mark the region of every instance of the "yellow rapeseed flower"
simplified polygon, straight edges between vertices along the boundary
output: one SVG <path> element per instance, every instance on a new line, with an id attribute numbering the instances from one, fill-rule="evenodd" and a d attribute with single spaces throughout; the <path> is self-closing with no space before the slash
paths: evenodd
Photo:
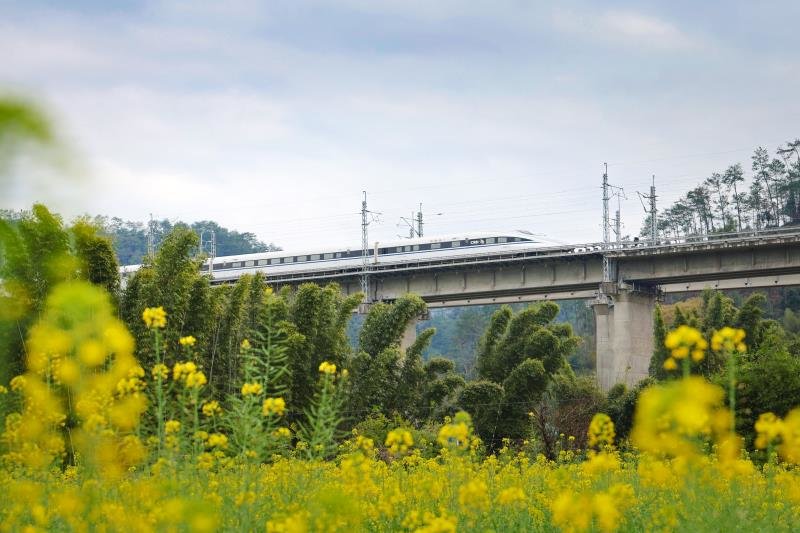
<path id="1" fill-rule="evenodd" d="M 106 348 L 99 340 L 89 339 L 80 344 L 78 348 L 78 356 L 83 364 L 89 367 L 95 367 L 104 363 L 107 356 Z"/>
<path id="2" fill-rule="evenodd" d="M 522 488 L 514 486 L 504 489 L 498 494 L 497 501 L 499 505 L 511 506 L 524 503 L 526 500 L 525 494 Z"/>
<path id="3" fill-rule="evenodd" d="M 199 388 L 207 383 L 207 379 L 204 373 L 198 370 L 199 371 L 192 372 L 186 375 L 185 380 L 185 384 L 186 388 Z"/>
<path id="4" fill-rule="evenodd" d="M 718 351 L 736 352 L 743 353 L 746 351 L 746 346 L 743 341 L 747 333 L 742 329 L 737 329 L 729 327 L 723 327 L 712 335 L 711 345 L 713 350 Z"/>
<path id="5" fill-rule="evenodd" d="M 221 414 L 222 410 L 217 400 L 213 400 L 203 404 L 202 408 L 202 412 L 204 416 L 208 417 L 212 417 Z"/>
<path id="6" fill-rule="evenodd" d="M 165 424 L 165 432 L 168 434 L 172 434 L 176 433 L 180 431 L 181 425 L 180 421 L 174 420 L 168 420 Z"/>
<path id="7" fill-rule="evenodd" d="M 760 415 L 754 427 L 757 433 L 757 437 L 754 444 L 758 449 L 763 449 L 775 441 L 784 433 L 785 429 L 783 421 L 773 413 L 769 412 Z"/>
<path id="8" fill-rule="evenodd" d="M 678 367 L 676 360 L 672 357 L 670 357 L 665 360 L 663 364 L 663 368 L 668 371 L 673 371 L 677 369 Z"/>
<path id="9" fill-rule="evenodd" d="M 151 374 L 153 378 L 167 379 L 169 374 L 169 370 L 167 366 L 163 364 L 159 363 L 159 364 L 154 365 L 151 371 Z"/>
<path id="10" fill-rule="evenodd" d="M 319 372 L 330 375 L 335 374 L 337 369 L 335 364 L 331 363 L 325 361 L 320 364 L 319 368 Z"/>
<path id="11" fill-rule="evenodd" d="M 402 455 L 406 453 L 411 446 L 413 446 L 413 438 L 411 434 L 408 430 L 402 428 L 398 428 L 388 432 L 385 443 L 391 454 L 396 455 Z"/>
<path id="12" fill-rule="evenodd" d="M 166 313 L 162 306 L 154 307 L 146 308 L 143 312 L 142 317 L 147 327 L 152 329 L 155 328 L 164 328 L 166 325 Z"/>
<path id="13" fill-rule="evenodd" d="M 262 385 L 258 383 L 244 383 L 241 389 L 242 396 L 254 395 L 258 396 L 258 395 L 262 394 L 263 390 Z"/>
<path id="14" fill-rule="evenodd" d="M 461 508 L 468 512 L 479 511 L 483 511 L 487 510 L 490 504 L 487 485 L 482 479 L 472 479 L 459 488 L 458 500 Z"/>
<path id="15" fill-rule="evenodd" d="M 273 432 L 274 436 L 285 438 L 291 437 L 291 431 L 289 428 L 285 427 L 280 427 Z"/>
<path id="16" fill-rule="evenodd" d="M 284 413 L 286 406 L 284 399 L 280 397 L 276 398 L 267 398 L 263 400 L 262 407 L 262 414 L 265 416 L 269 416 L 273 415 L 282 416 Z"/>
<path id="17" fill-rule="evenodd" d="M 593 447 L 597 447 L 612 446 L 615 436 L 615 431 L 614 424 L 610 417 L 603 413 L 596 413 L 590 423 L 588 431 L 588 446 Z"/>
<path id="18" fill-rule="evenodd" d="M 440 430 L 437 439 L 438 442 L 444 447 L 466 448 L 469 443 L 469 435 L 470 431 L 468 425 L 463 422 L 457 423 L 445 424 Z"/>
<path id="19" fill-rule="evenodd" d="M 208 436 L 207 443 L 208 448 L 216 448 L 223 449 L 227 448 L 228 444 L 228 439 L 226 435 L 219 433 L 213 433 Z"/>
<path id="20" fill-rule="evenodd" d="M 730 412 L 722 406 L 724 391 L 719 387 L 706 382 L 703 378 L 692 376 L 681 380 L 647 388 L 643 390 L 637 403 L 634 424 L 631 434 L 631 441 L 642 451 L 670 456 L 693 456 L 699 452 L 698 447 L 702 441 L 726 434 L 730 426 Z"/>
<path id="21" fill-rule="evenodd" d="M 173 380 L 178 381 L 182 379 L 185 379 L 188 375 L 197 371 L 197 365 L 193 362 L 190 361 L 186 362 L 179 362 L 174 365 L 173 370 Z"/>
<path id="22" fill-rule="evenodd" d="M 185 336 L 180 338 L 178 343 L 182 346 L 186 346 L 190 347 L 195 345 L 197 339 L 193 336 L 189 335 L 190 336 Z"/>
<path id="23" fill-rule="evenodd" d="M 248 339 L 243 339 L 240 345 L 241 349 L 246 351 L 247 350 L 251 348 L 251 345 Z"/>
<path id="24" fill-rule="evenodd" d="M 691 354 L 693 360 L 697 362 L 701 361 L 708 346 L 707 342 L 702 336 L 701 332 L 695 328 L 686 325 L 682 325 L 667 334 L 664 345 L 671 351 L 672 357 L 676 359 L 685 359 Z"/>

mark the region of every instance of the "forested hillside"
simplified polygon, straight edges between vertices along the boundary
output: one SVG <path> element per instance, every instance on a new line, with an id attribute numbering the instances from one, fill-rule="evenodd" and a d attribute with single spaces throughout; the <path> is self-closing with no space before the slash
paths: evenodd
<path id="1" fill-rule="evenodd" d="M 800 223 L 800 138 L 778 147 L 773 155 L 764 147 L 758 147 L 747 164 L 735 163 L 723 171 L 715 172 L 669 207 L 659 210 L 657 226 L 659 236 L 672 237 L 730 232 L 749 229 L 765 229 Z M 648 216 L 641 231 L 642 236 L 649 236 L 652 222 Z"/>
<path id="2" fill-rule="evenodd" d="M 167 219 L 153 221 L 154 231 L 154 243 L 157 248 L 167 235 L 176 227 L 187 227 L 199 234 L 204 231 L 207 249 L 211 230 L 215 234 L 217 256 L 223 256 L 281 250 L 281 248 L 272 243 L 267 244 L 259 240 L 254 233 L 231 230 L 221 226 L 216 222 L 207 220 L 194 222 L 190 224 L 181 221 L 173 222 Z M 118 217 L 98 216 L 90 217 L 86 216 L 81 218 L 96 228 L 99 234 L 110 238 L 120 265 L 140 264 L 147 251 L 147 225 L 141 222 L 125 220 Z M 22 220 L 30 213 L 22 211 L 0 210 L 0 218 L 14 222 Z"/>
<path id="3" fill-rule="evenodd" d="M 166 219 L 155 221 L 156 245 L 177 226 L 187 226 L 198 233 L 204 230 L 214 230 L 216 240 L 217 256 L 222 256 L 280 250 L 280 248 L 272 243 L 267 244 L 261 241 L 252 232 L 240 232 L 223 227 L 213 221 L 199 221 L 189 224 L 182 222 L 172 222 Z M 140 222 L 128 221 L 115 217 L 98 216 L 94 218 L 95 224 L 103 228 L 104 233 L 111 237 L 121 265 L 139 264 L 147 251 L 147 226 Z"/>

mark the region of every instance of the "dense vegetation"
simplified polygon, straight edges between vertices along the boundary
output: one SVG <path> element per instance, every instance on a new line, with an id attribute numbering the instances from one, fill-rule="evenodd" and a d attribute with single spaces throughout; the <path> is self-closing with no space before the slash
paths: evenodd
<path id="1" fill-rule="evenodd" d="M 750 229 L 767 229 L 800 222 L 800 138 L 777 148 L 773 157 L 766 148 L 758 147 L 753 154 L 749 165 L 751 172 L 749 183 L 742 163 L 732 165 L 722 172 L 716 172 L 669 207 L 660 210 L 657 225 L 659 235 L 666 237 L 732 232 Z M 652 220 L 648 217 L 641 232 L 643 236 L 650 236 Z"/>

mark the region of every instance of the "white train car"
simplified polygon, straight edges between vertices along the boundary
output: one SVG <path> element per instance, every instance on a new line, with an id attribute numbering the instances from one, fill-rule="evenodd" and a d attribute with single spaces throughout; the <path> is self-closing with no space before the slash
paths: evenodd
<path id="1" fill-rule="evenodd" d="M 487 232 L 397 240 L 389 242 L 376 242 L 367 252 L 369 262 L 375 264 L 390 264 L 453 258 L 487 253 L 502 253 L 558 247 L 556 243 L 543 240 L 529 233 L 519 232 Z M 212 275 L 216 281 L 234 280 L 243 274 L 261 272 L 267 275 L 305 273 L 311 273 L 315 271 L 356 268 L 363 264 L 363 252 L 360 246 L 355 248 L 337 248 L 296 251 L 281 251 L 216 257 L 213 261 Z M 141 265 L 121 267 L 122 278 L 132 275 Z M 209 265 L 206 261 L 201 267 L 201 271 L 209 272 Z"/>

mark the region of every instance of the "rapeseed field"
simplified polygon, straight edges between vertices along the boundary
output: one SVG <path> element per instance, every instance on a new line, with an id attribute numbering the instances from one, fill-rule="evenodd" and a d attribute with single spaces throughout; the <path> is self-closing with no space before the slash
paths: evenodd
<path id="1" fill-rule="evenodd" d="M 133 338 L 116 315 L 104 291 L 74 281 L 55 288 L 26 342 L 28 369 L 0 391 L 6 415 L 2 439 L 0 526 L 1 531 L 252 531 L 283 532 L 330 531 L 396 531 L 439 532 L 466 531 L 755 531 L 792 530 L 800 517 L 800 409 L 782 419 L 767 412 L 756 422 L 756 451 L 748 452 L 735 430 L 736 360 L 747 349 L 743 331 L 727 327 L 715 332 L 709 344 L 691 327 L 679 327 L 665 338 L 671 356 L 664 365 L 676 378 L 645 389 L 639 398 L 630 438 L 618 443 L 611 418 L 599 412 L 589 426 L 585 449 L 578 449 L 569 435 L 562 437 L 554 460 L 533 452 L 529 442 L 508 442 L 491 453 L 474 433 L 470 416 L 462 411 L 442 421 L 431 438 L 411 427 L 396 427 L 379 442 L 356 431 L 341 435 L 341 391 L 348 378 L 347 370 L 326 361 L 320 364 L 316 396 L 305 417 L 291 422 L 280 384 L 281 362 L 254 355 L 249 341 L 242 342 L 243 376 L 236 395 L 223 404 L 205 395 L 206 375 L 190 356 L 195 339 L 185 335 L 176 348 L 185 358 L 167 367 L 160 335 L 169 318 L 162 308 L 147 308 L 141 317 L 151 332 L 156 363 L 145 369 L 135 360 Z M 728 359 L 727 389 L 691 373 L 710 349 Z"/>

